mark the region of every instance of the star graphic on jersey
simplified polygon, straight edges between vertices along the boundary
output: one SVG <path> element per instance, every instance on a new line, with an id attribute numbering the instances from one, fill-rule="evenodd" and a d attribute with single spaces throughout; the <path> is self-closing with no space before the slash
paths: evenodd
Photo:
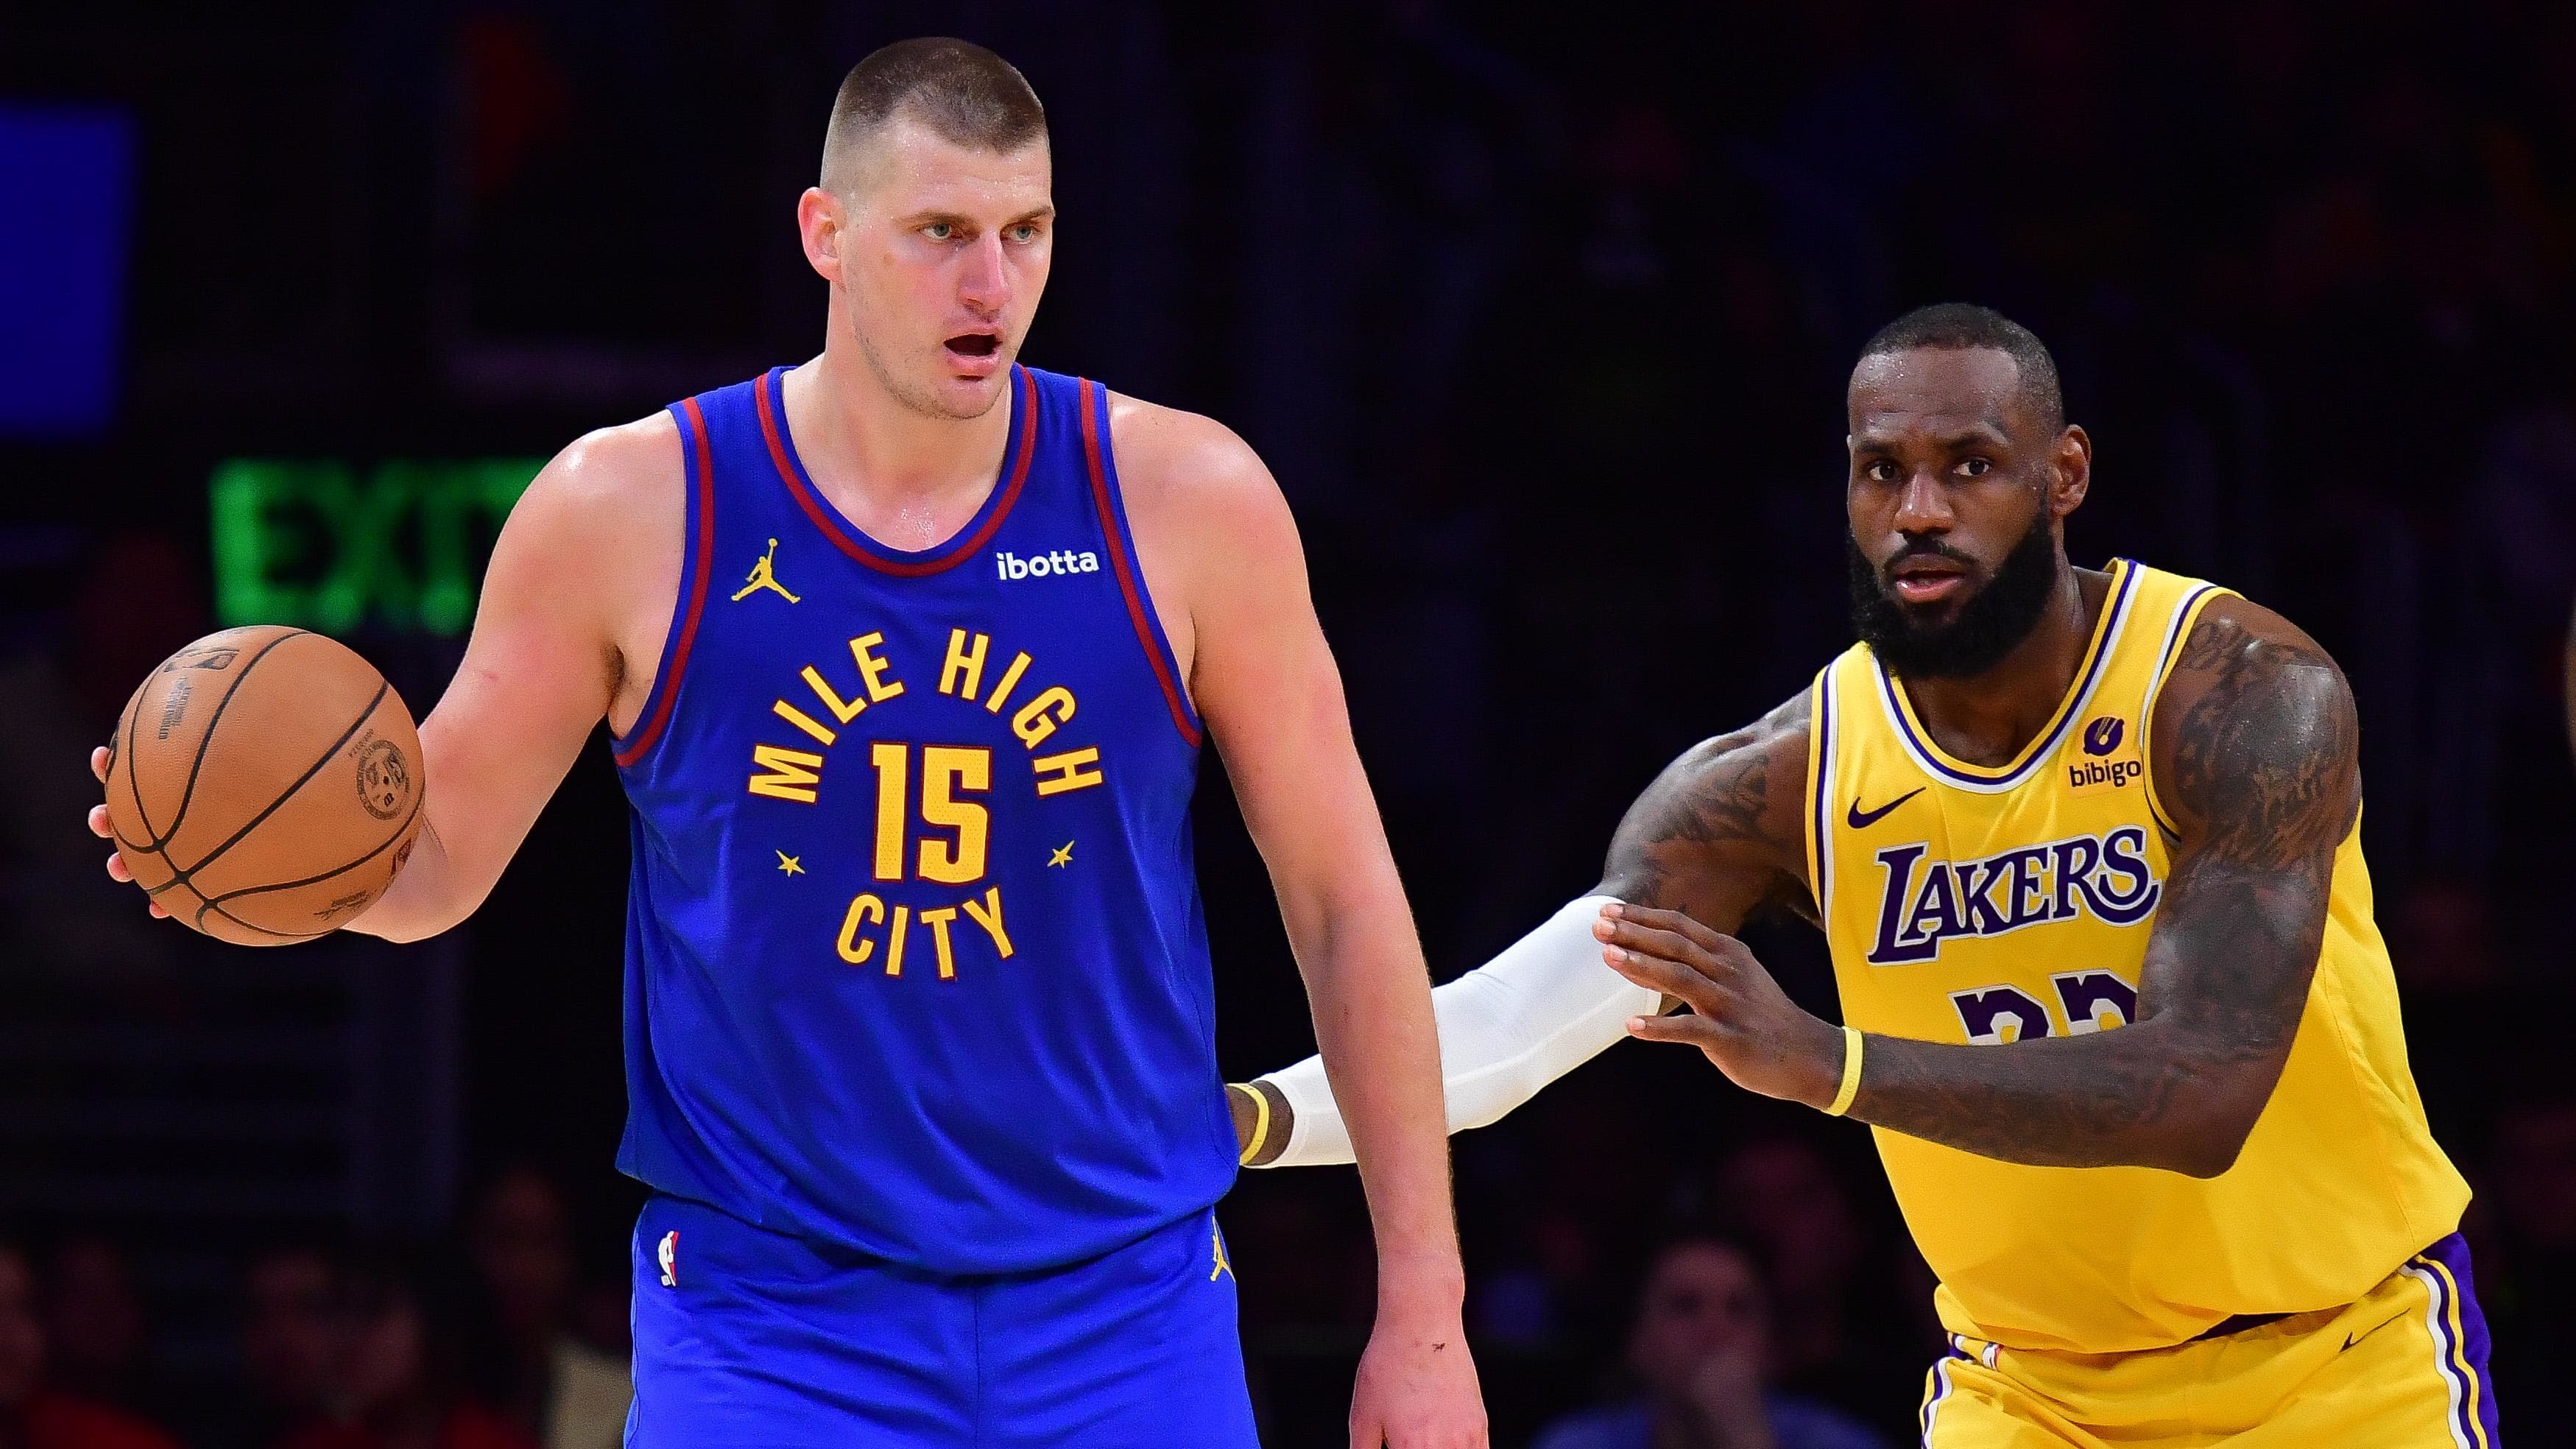
<path id="1" fill-rule="evenodd" d="M 1064 866 L 1069 867 L 1074 841 L 1068 840 L 1062 847 L 1055 850 L 1047 863 L 1049 867 Z"/>
<path id="2" fill-rule="evenodd" d="M 791 876 L 804 873 L 800 857 L 791 856 L 782 851 L 774 851 L 779 861 L 779 868 L 783 874 Z"/>

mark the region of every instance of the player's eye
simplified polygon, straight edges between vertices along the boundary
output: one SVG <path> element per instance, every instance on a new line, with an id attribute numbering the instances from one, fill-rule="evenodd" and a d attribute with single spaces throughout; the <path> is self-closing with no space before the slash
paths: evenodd
<path id="1" fill-rule="evenodd" d="M 1878 460 L 1867 465 L 1863 475 L 1870 481 L 1882 483 L 1896 482 L 1899 478 L 1899 471 L 1896 464 L 1888 460 Z"/>
<path id="2" fill-rule="evenodd" d="M 1964 476 L 1973 478 L 1982 476 L 1992 468 L 1991 461 L 1978 457 L 1972 457 L 1961 460 L 1956 470 Z"/>
<path id="3" fill-rule="evenodd" d="M 954 238 L 955 230 L 953 224 L 945 222 L 933 222 L 926 225 L 921 229 L 924 235 L 934 241 L 946 241 Z"/>
<path id="4" fill-rule="evenodd" d="M 1038 235 L 1038 230 L 1034 224 L 1020 223 L 1008 229 L 1007 234 L 1013 242 L 1025 244 L 1034 241 Z"/>

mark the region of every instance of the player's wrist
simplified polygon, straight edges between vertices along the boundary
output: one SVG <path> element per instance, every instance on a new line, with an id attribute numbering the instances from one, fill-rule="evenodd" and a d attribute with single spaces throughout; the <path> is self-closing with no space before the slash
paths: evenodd
<path id="1" fill-rule="evenodd" d="M 1400 1256 L 1381 1254 L 1378 1276 L 1377 1315 L 1380 1323 L 1444 1327 L 1462 1318 L 1465 1281 L 1462 1265 L 1454 1251 L 1446 1255 L 1429 1254 Z"/>
<path id="2" fill-rule="evenodd" d="M 1822 1112 L 1834 1113 L 1838 1101 L 1847 1111 L 1848 1101 L 1843 1091 L 1847 1076 L 1856 1074 L 1859 1065 L 1858 1044 L 1846 1029 L 1807 1014 L 1800 1027 L 1795 1100 Z"/>

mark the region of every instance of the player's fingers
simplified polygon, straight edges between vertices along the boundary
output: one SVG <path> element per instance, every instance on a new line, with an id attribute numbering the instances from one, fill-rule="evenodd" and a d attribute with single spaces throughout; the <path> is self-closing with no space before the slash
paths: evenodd
<path id="1" fill-rule="evenodd" d="M 106 870 L 111 878 L 121 883 L 130 883 L 133 879 L 132 872 L 122 858 L 121 852 L 111 852 L 106 863 Z"/>
<path id="2" fill-rule="evenodd" d="M 108 810 L 103 804 L 91 807 L 87 814 L 87 826 L 93 834 L 101 838 L 110 838 L 112 831 Z"/>
<path id="3" fill-rule="evenodd" d="M 103 746 L 93 748 L 90 757 L 90 767 L 95 778 L 101 783 L 105 783 L 108 764 L 110 759 L 109 751 Z"/>
<path id="4" fill-rule="evenodd" d="M 1653 928 L 1631 920 L 1604 919 L 1596 924 L 1595 936 L 1606 944 L 1673 962 L 1714 979 L 1723 976 L 1727 963 L 1687 937 L 1671 930 Z"/>
<path id="5" fill-rule="evenodd" d="M 1720 988 L 1707 977 L 1686 967 L 1658 957 L 1627 951 L 1615 946 L 1604 946 L 1604 962 L 1632 983 L 1685 1003 L 1700 1012 L 1713 1012 L 1719 1008 Z"/>
<path id="6" fill-rule="evenodd" d="M 1723 1044 L 1723 1035 L 1717 1023 L 1707 1016 L 1695 1014 L 1676 1014 L 1663 1016 L 1636 1016 L 1629 1019 L 1627 1029 L 1630 1035 L 1640 1040 L 1687 1044 L 1707 1050 Z"/>
<path id="7" fill-rule="evenodd" d="M 1617 903 L 1605 909 L 1605 914 L 1617 919 L 1635 922 L 1649 928 L 1671 932 L 1684 936 L 1703 949 L 1715 952 L 1728 938 L 1681 911 Z"/>

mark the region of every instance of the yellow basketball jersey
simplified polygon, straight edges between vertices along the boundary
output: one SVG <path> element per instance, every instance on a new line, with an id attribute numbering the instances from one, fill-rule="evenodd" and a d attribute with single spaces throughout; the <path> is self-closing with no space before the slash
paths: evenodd
<path id="1" fill-rule="evenodd" d="M 1866 646 L 1854 646 L 1816 678 L 1808 790 L 1809 864 L 1848 1022 L 1864 1031 L 1932 1041 L 1990 1044 L 2114 1029 L 2130 1021 L 2175 837 L 2148 770 L 2149 712 L 2194 619 L 2220 589 L 2120 560 L 2083 663 L 2056 715 L 2017 759 L 1999 768 L 1967 764 L 1944 753 Z M 1876 1142 L 1911 1232 L 1941 1282 L 1938 1310 L 1951 1331 L 2008 1347 L 2102 1353 L 2175 1345 L 2236 1314 L 2306 1312 L 2353 1302 L 2458 1223 L 2469 1189 L 2431 1137 L 2407 1063 L 2392 968 L 2377 930 L 2357 830 L 2337 850 L 2321 959 L 2284 1073 L 2234 1167 L 2212 1180 L 2141 1167 L 2057 1168 L 2011 1164 L 1879 1129 Z"/>

